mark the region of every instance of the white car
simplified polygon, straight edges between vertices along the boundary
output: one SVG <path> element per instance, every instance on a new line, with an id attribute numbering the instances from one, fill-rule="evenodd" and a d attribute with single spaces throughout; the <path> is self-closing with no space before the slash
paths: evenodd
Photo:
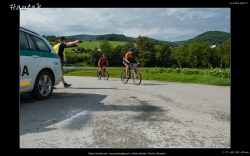
<path id="1" fill-rule="evenodd" d="M 24 28 L 20 27 L 20 35 L 19 33 L 20 41 L 20 81 L 20 93 L 28 93 L 34 98 L 39 100 L 43 100 L 49 98 L 53 91 L 53 87 L 61 82 L 62 78 L 62 63 L 58 55 L 55 51 L 51 45 L 47 40 L 36 33 Z"/>

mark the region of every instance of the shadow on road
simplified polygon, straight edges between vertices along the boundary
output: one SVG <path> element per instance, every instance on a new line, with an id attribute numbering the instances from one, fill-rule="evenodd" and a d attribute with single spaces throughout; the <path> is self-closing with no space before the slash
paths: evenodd
<path id="1" fill-rule="evenodd" d="M 95 89 L 93 90 L 99 89 L 103 89 L 101 90 L 105 89 L 118 90 L 127 90 L 129 89 L 125 89 L 111 88 L 107 88 L 101 87 L 103 88 L 99 88 L 91 87 L 93 88 L 81 87 L 70 87 L 66 89 Z M 66 88 L 56 88 L 56 90 L 63 90 Z M 53 94 L 54 94 L 54 93 L 53 92 Z"/>
<path id="2" fill-rule="evenodd" d="M 93 117 L 92 112 L 101 111 L 130 111 L 139 112 L 139 113 L 138 119 L 145 120 L 139 116 L 149 117 L 152 112 L 160 112 L 164 111 L 159 107 L 155 106 L 146 101 L 135 100 L 136 105 L 132 105 L 125 102 L 119 101 L 115 102 L 112 104 L 107 105 L 101 102 L 103 100 L 108 96 L 106 95 L 95 94 L 77 93 L 53 93 L 49 99 L 40 101 L 33 100 L 29 95 L 20 95 L 20 110 L 19 114 L 20 132 L 20 136 L 29 133 L 36 133 L 43 132 L 52 131 L 58 128 L 58 127 L 69 130 L 75 130 L 82 129 Z"/>
<path id="3" fill-rule="evenodd" d="M 170 85 L 166 83 L 142 83 L 139 85 L 152 85 L 150 86 L 159 85 Z"/>
<path id="4" fill-rule="evenodd" d="M 71 87 L 68 89 L 118 89 L 116 88 L 93 88 L 79 87 Z"/>

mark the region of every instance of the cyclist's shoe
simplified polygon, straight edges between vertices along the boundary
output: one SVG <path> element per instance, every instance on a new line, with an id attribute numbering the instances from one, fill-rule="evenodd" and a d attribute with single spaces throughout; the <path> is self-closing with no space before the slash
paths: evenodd
<path id="1" fill-rule="evenodd" d="M 64 83 L 64 88 L 67 88 L 71 86 L 71 84 Z"/>
<path id="2" fill-rule="evenodd" d="M 130 75 L 127 75 L 126 78 L 130 78 Z"/>

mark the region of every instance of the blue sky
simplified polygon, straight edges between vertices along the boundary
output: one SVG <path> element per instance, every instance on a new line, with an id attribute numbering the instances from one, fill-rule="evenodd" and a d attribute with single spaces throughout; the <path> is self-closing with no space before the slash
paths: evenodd
<path id="1" fill-rule="evenodd" d="M 167 41 L 180 41 L 189 39 L 207 31 L 219 31 L 230 32 L 230 8 L 29 8 L 20 10 L 20 26 L 31 30 L 41 35 L 45 35 L 66 36 L 84 34 L 92 35 L 115 34 L 123 34 L 130 37 L 146 36 L 155 39 Z"/>

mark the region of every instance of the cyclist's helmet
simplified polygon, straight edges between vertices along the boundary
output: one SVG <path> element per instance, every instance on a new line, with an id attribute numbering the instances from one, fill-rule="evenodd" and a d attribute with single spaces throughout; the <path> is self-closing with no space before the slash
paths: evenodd
<path id="1" fill-rule="evenodd" d="M 129 48 L 128 50 L 132 52 L 134 52 L 134 48 Z"/>

